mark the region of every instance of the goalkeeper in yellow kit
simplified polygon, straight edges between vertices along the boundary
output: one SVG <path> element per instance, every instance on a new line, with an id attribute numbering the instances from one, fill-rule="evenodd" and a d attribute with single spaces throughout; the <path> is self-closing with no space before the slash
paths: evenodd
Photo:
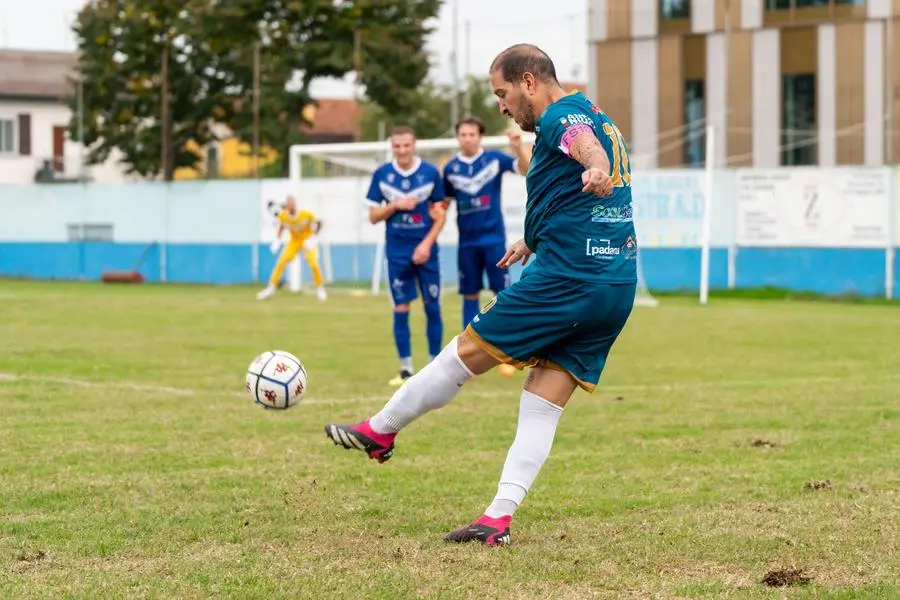
<path id="1" fill-rule="evenodd" d="M 275 292 L 285 267 L 296 258 L 297 254 L 302 250 L 305 259 L 311 270 L 313 279 L 317 287 L 317 295 L 320 300 L 326 300 L 327 296 L 323 283 L 323 279 L 319 263 L 315 235 L 321 228 L 321 221 L 317 220 L 314 214 L 309 211 L 296 208 L 296 201 L 293 196 L 288 196 L 284 208 L 278 215 L 278 229 L 271 247 L 273 253 L 277 252 L 281 244 L 281 235 L 286 228 L 290 234 L 290 240 L 282 250 L 271 274 L 268 286 L 256 295 L 261 300 L 271 297 Z"/>

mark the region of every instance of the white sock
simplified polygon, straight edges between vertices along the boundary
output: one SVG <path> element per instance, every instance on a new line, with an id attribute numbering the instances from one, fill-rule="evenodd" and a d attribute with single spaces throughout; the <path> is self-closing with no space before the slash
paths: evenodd
<path id="1" fill-rule="evenodd" d="M 401 362 L 401 369 L 405 370 L 409 372 L 413 372 L 413 365 L 411 357 L 406 357 L 401 359 L 400 364 Z"/>
<path id="2" fill-rule="evenodd" d="M 557 425 L 563 412 L 562 408 L 528 391 L 523 391 L 521 395 L 518 425 L 515 439 L 508 452 L 499 483 L 497 495 L 485 512 L 488 517 L 497 518 L 506 515 L 512 515 L 524 499 L 527 492 L 550 453 Z"/>
<path id="3" fill-rule="evenodd" d="M 474 375 L 463 363 L 458 354 L 457 337 L 454 337 L 435 359 L 427 365 L 419 372 L 405 381 L 380 412 L 371 418 L 370 425 L 377 433 L 396 433 L 427 412 L 443 407 L 455 397 L 463 385 Z"/>

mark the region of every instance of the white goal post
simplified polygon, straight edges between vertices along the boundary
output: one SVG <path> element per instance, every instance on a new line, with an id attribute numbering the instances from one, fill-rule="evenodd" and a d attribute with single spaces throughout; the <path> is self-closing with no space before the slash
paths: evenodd
<path id="1" fill-rule="evenodd" d="M 326 282 L 355 282 L 360 290 L 365 286 L 371 294 L 379 294 L 384 287 L 385 262 L 384 253 L 384 223 L 373 225 L 369 223 L 366 197 L 372 174 L 380 165 L 392 158 L 390 143 L 386 141 L 372 142 L 295 145 L 290 148 L 289 173 L 289 187 L 301 206 L 314 212 L 323 222 L 322 232 L 318 237 L 320 256 Z M 504 174 L 502 205 L 508 240 L 513 241 L 523 236 L 526 196 L 525 178 L 517 174 Z M 419 156 L 441 168 L 459 150 L 456 138 L 417 139 L 416 151 Z M 449 260 L 445 248 L 456 248 L 458 240 L 455 207 L 450 203 L 448 223 L 437 240 L 442 252 L 442 266 L 455 268 L 455 251 Z M 655 306 L 659 304 L 646 287 L 638 255 L 638 291 L 635 306 Z M 299 258 L 288 267 L 288 282 L 291 291 L 299 291 L 303 284 Z M 506 136 L 490 136 L 482 138 L 482 146 L 487 149 L 508 149 L 509 141 Z M 455 287 L 456 277 L 444 274 L 444 286 Z M 533 134 L 523 133 L 523 143 L 533 143 Z M 514 281 L 520 272 L 518 268 L 511 273 Z"/>

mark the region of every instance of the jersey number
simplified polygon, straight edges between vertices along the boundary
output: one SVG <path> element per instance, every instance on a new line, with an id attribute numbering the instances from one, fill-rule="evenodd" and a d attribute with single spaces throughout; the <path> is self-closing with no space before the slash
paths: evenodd
<path id="1" fill-rule="evenodd" d="M 631 177 L 629 160 L 625 143 L 623 138 L 616 126 L 606 121 L 602 126 L 604 133 L 609 137 L 611 142 L 614 160 L 612 167 L 612 182 L 615 187 L 631 186 Z"/>

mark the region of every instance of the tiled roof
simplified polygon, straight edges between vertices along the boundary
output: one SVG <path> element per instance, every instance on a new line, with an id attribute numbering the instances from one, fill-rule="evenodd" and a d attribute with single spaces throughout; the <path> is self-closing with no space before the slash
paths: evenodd
<path id="1" fill-rule="evenodd" d="M 71 85 L 68 78 L 73 72 L 76 62 L 76 54 L 72 52 L 65 52 L 10 50 L 0 49 L 0 96 L 13 96 L 50 98 L 61 98 L 71 94 Z"/>

